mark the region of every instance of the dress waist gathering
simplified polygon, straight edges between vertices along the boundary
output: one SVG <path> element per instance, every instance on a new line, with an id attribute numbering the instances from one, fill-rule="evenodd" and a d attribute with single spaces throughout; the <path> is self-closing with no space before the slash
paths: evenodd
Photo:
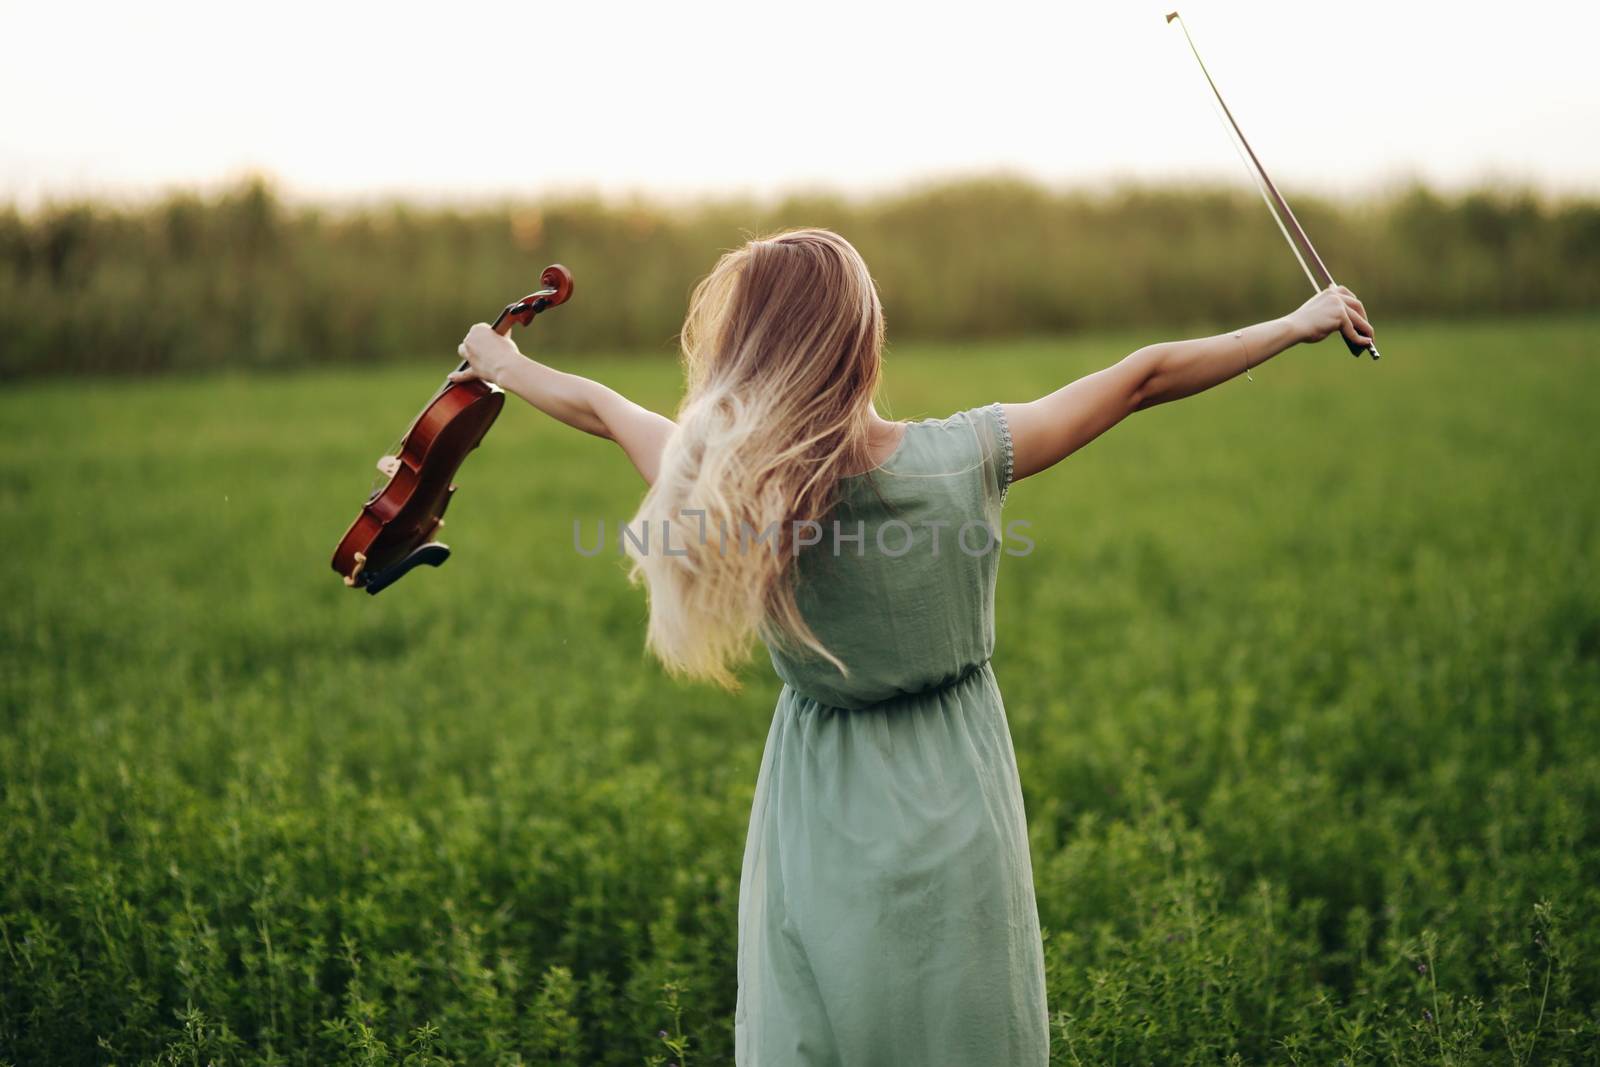
<path id="1" fill-rule="evenodd" d="M 921 700 L 964 685 L 985 675 L 993 677 L 991 660 L 985 659 L 966 666 L 947 676 L 917 688 L 899 688 L 890 695 L 878 699 L 854 701 L 846 703 L 836 698 L 830 700 L 808 692 L 788 681 L 784 681 L 779 701 L 800 702 L 818 709 L 844 711 L 885 711 L 904 703 Z"/>

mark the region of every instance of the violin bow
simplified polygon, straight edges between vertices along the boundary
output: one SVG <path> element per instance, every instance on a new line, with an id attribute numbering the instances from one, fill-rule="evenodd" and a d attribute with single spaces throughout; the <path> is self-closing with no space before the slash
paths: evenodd
<path id="1" fill-rule="evenodd" d="M 1166 15 L 1167 24 L 1177 23 L 1220 109 L 1220 115 L 1237 138 L 1236 151 L 1242 146 L 1241 158 L 1250 172 L 1269 211 L 1316 293 L 1334 287 L 1336 283 L 1287 203 L 1263 167 L 1224 100 L 1201 57 L 1179 13 L 1174 11 Z M 1363 345 L 1344 337 L 1345 343 L 1354 357 L 1369 353 L 1374 361 L 1380 358 L 1376 345 Z"/>

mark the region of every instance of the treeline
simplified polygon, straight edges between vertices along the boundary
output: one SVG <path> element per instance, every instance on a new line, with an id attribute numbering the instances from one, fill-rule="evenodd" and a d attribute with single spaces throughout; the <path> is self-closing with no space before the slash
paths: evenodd
<path id="1" fill-rule="evenodd" d="M 287 203 L 264 181 L 252 180 L 212 195 L 178 193 L 137 207 L 65 202 L 28 212 L 0 208 L 0 375 L 143 373 L 218 367 L 281 367 L 329 361 L 372 362 L 451 352 L 466 327 L 534 286 L 544 264 L 559 260 L 573 269 L 579 287 L 573 303 L 537 325 L 539 346 L 560 351 L 669 351 L 691 287 L 720 253 L 748 235 L 796 225 L 832 226 L 855 242 L 875 271 L 895 338 L 973 339 L 1111 326 L 1241 322 L 1287 310 L 1310 292 L 1260 201 L 1246 190 L 1132 187 L 1106 192 L 1060 191 L 1013 179 L 989 179 L 942 184 L 869 199 L 799 195 L 774 203 L 725 200 L 684 207 L 577 197 L 461 208 L 391 205 L 343 209 Z M 1293 196 L 1298 214 L 1335 273 L 1384 318 L 1517 313 L 1593 307 L 1600 290 L 1600 201 L 1488 189 L 1446 196 L 1419 186 L 1357 202 Z"/>

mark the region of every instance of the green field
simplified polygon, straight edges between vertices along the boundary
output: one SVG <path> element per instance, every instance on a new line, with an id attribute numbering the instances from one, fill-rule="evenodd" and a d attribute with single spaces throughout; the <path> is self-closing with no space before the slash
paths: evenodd
<path id="1" fill-rule="evenodd" d="M 614 553 L 588 560 L 574 552 L 572 523 L 627 518 L 641 491 L 621 454 L 517 405 L 464 468 L 448 531 L 457 558 L 374 599 L 342 588 L 327 557 L 368 488 L 368 471 L 437 378 L 417 365 L 275 376 L 12 386 L 0 397 L 0 576 L 0 1062 L 11 1064 L 730 1063 L 738 873 L 749 803 L 777 684 L 760 658 L 737 695 L 667 682 L 642 652 L 643 601 Z M 1203 398 L 1141 415 L 1052 472 L 1016 486 L 1007 516 L 1032 521 L 1036 551 L 1001 566 L 997 667 L 1027 796 L 1059 1063 L 1595 1063 L 1600 1027 L 1600 319 L 1384 326 L 1382 363 L 1353 361 L 1335 341 L 1296 352 Z M 887 366 L 889 410 L 907 418 L 1035 395 L 1155 338 L 1127 335 L 983 347 L 896 347 Z M 667 409 L 678 389 L 671 363 L 590 359 L 573 365 Z"/>

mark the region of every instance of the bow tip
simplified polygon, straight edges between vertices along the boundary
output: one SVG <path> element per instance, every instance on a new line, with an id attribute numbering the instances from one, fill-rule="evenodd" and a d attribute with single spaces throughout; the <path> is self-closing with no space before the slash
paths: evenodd
<path id="1" fill-rule="evenodd" d="M 1178 11 L 1172 11 L 1165 16 L 1165 21 L 1169 24 L 1180 17 Z"/>

